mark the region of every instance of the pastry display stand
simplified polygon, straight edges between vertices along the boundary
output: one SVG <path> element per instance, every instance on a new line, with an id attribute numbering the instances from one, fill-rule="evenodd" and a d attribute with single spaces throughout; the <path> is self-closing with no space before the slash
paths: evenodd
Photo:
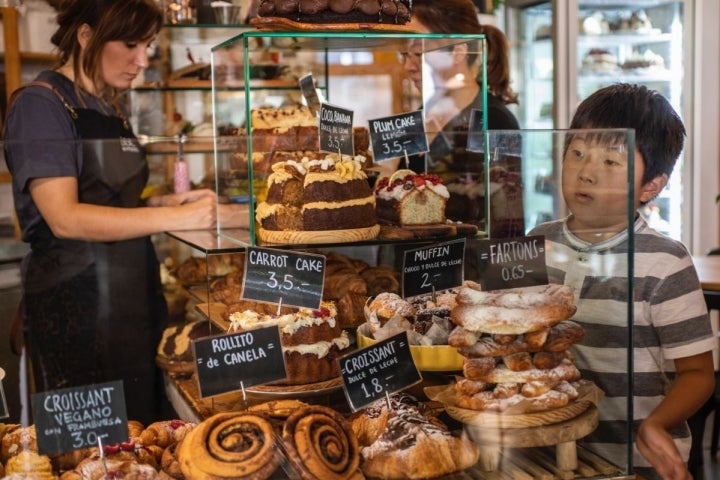
<path id="1" fill-rule="evenodd" d="M 470 438 L 480 446 L 480 466 L 487 471 L 497 471 L 500 464 L 502 450 L 510 448 L 555 446 L 556 452 L 556 465 L 558 470 L 571 472 L 577 469 L 578 463 L 576 440 L 585 437 L 597 427 L 599 418 L 598 411 L 595 406 L 589 406 L 586 410 L 576 417 L 557 423 L 526 428 L 490 428 L 474 425 L 465 425 L 464 428 Z"/>

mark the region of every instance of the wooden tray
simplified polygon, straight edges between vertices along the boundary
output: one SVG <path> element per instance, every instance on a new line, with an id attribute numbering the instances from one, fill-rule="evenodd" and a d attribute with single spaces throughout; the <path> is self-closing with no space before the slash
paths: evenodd
<path id="1" fill-rule="evenodd" d="M 482 429 L 507 431 L 513 429 L 523 430 L 528 428 L 541 427 L 562 422 L 576 417 L 600 402 L 604 395 L 602 391 L 593 382 L 582 380 L 578 391 L 579 395 L 576 400 L 563 407 L 541 412 L 518 414 L 477 411 L 459 407 L 455 403 L 455 395 L 453 385 L 425 387 L 424 391 L 431 400 L 437 401 L 445 405 L 445 409 L 449 416 L 459 421 L 468 427 Z"/>
<path id="2" fill-rule="evenodd" d="M 299 22 L 283 17 L 256 17 L 250 20 L 250 24 L 261 30 L 278 31 L 331 31 L 335 32 L 340 31 L 354 31 L 363 30 L 385 32 L 398 32 L 411 33 L 416 31 L 407 25 L 403 25 L 384 23 L 369 23 L 364 22 L 356 23 L 309 23 Z"/>
<path id="3" fill-rule="evenodd" d="M 380 225 L 375 225 L 371 227 L 355 229 L 331 230 L 305 231 L 274 231 L 261 228 L 257 230 L 257 237 L 264 242 L 280 244 L 318 244 L 335 243 L 356 242 L 373 239 L 377 237 L 380 230 Z"/>
<path id="4" fill-rule="evenodd" d="M 276 385 L 268 384 L 252 386 L 245 389 L 246 393 L 254 397 L 264 397 L 271 398 L 284 397 L 297 398 L 308 397 L 327 394 L 339 390 L 342 386 L 342 379 L 338 377 L 330 380 L 301 385 Z"/>
<path id="5" fill-rule="evenodd" d="M 451 237 L 458 236 L 476 236 L 479 232 L 477 225 L 462 223 L 448 222 L 443 224 L 421 225 L 411 226 L 381 225 L 378 237 L 381 239 L 391 239 L 406 240 L 420 238 Z"/>

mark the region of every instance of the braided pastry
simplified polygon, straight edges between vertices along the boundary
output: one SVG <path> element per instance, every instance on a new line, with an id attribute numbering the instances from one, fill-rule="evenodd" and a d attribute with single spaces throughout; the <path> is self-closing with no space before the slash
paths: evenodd
<path id="1" fill-rule="evenodd" d="M 326 479 L 331 480 L 343 480 L 353 478 L 357 473 L 359 466 L 359 449 L 357 440 L 346 421 L 338 412 L 323 406 L 313 405 L 298 410 L 287 418 L 283 430 L 283 441 L 287 451 L 290 462 L 299 473 L 303 480 Z"/>
<path id="2" fill-rule="evenodd" d="M 259 413 L 241 412 L 218 413 L 205 420 L 187 434 L 176 450 L 182 473 L 190 480 L 196 479 L 211 480 L 249 478 L 260 480 L 268 478 L 277 468 L 281 460 L 281 456 L 271 422 L 267 417 Z"/>
<path id="3" fill-rule="evenodd" d="M 572 288 L 564 285 L 552 284 L 526 288 L 487 292 L 481 291 L 479 285 L 467 281 L 456 297 L 458 305 L 452 312 L 452 319 L 458 324 L 471 331 L 498 334 L 520 334 L 546 329 L 572 316 L 576 310 Z"/>

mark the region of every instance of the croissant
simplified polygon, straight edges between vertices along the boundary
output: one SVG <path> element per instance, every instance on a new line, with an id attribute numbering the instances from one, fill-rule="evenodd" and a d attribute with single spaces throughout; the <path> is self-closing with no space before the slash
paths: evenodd
<path id="1" fill-rule="evenodd" d="M 367 288 L 367 295 L 373 297 L 383 292 L 400 293 L 400 285 L 393 268 L 386 266 L 378 266 L 376 267 L 370 267 L 360 272 L 361 278 L 366 282 Z"/>
<path id="2" fill-rule="evenodd" d="M 11 478 L 13 475 L 24 476 L 29 479 L 38 480 L 53 479 L 57 478 L 52 474 L 52 466 L 49 457 L 44 455 L 40 455 L 36 452 L 28 450 L 23 450 L 12 457 L 7 461 L 6 468 L 6 475 Z"/>
<path id="3" fill-rule="evenodd" d="M 180 420 L 171 420 L 169 421 L 160 421 L 152 423 L 142 432 L 138 438 L 139 443 L 144 446 L 154 445 L 164 448 L 183 439 L 186 434 L 197 425 L 192 422 L 187 422 Z"/>
<path id="4" fill-rule="evenodd" d="M 367 296 L 367 286 L 365 282 L 359 274 L 352 272 L 345 272 L 341 273 L 335 273 L 331 275 L 327 275 L 323 287 L 323 298 L 330 300 L 338 299 L 348 292 Z"/>

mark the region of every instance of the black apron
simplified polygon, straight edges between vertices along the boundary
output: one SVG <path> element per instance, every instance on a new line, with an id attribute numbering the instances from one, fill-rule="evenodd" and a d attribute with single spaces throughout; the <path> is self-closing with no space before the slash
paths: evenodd
<path id="1" fill-rule="evenodd" d="M 159 265 L 150 237 L 113 242 L 88 242 L 58 239 L 44 223 L 31 243 L 31 252 L 25 263 L 26 304 L 25 337 L 32 364 L 36 390 L 40 391 L 119 380 L 123 381 L 128 417 L 147 424 L 161 418 L 164 395 L 162 377 L 155 364 L 155 351 L 168 314 L 160 282 Z M 148 177 L 148 166 L 141 148 L 125 120 L 117 116 L 103 114 L 95 110 L 68 107 L 81 140 L 76 149 L 82 150 L 83 162 L 78 180 L 79 202 L 123 208 L 137 208 Z"/>

